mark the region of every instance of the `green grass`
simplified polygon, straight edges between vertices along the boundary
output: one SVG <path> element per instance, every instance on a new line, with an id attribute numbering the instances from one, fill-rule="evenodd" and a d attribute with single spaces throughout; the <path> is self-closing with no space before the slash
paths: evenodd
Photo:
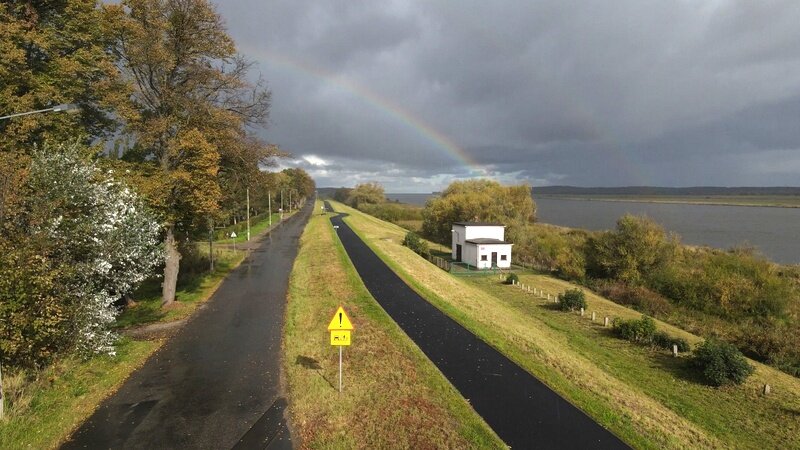
<path id="1" fill-rule="evenodd" d="M 503 444 L 436 368 L 387 315 L 365 288 L 335 235 L 326 215 L 315 214 L 311 219 L 301 240 L 301 247 L 291 276 L 284 342 L 284 365 L 287 376 L 292 422 L 302 448 L 501 448 Z M 335 388 L 338 381 L 338 351 L 329 345 L 328 320 L 341 303 L 354 323 L 353 345 L 344 350 L 344 391 L 339 395 Z"/>
<path id="2" fill-rule="evenodd" d="M 241 222 L 237 224 L 229 226 L 216 232 L 215 242 L 223 244 L 227 243 L 230 244 L 234 242 L 241 243 L 247 241 L 246 222 Z M 266 214 L 255 217 L 251 217 L 251 238 L 267 230 L 270 225 L 269 217 Z M 280 222 L 280 213 L 272 213 L 272 224 L 274 225 Z M 229 237 L 232 231 L 235 231 L 237 237 L 233 239 Z M 284 220 L 290 216 L 290 213 L 284 213 Z"/>
<path id="3" fill-rule="evenodd" d="M 125 309 L 116 321 L 115 328 L 122 328 L 156 322 L 168 322 L 182 319 L 191 315 L 201 303 L 205 302 L 214 292 L 231 270 L 238 266 L 245 256 L 245 252 L 222 248 L 216 248 L 215 253 L 215 270 L 211 272 L 201 272 L 180 279 L 176 290 L 176 302 L 172 307 L 165 309 L 161 307 L 161 279 L 151 279 L 144 283 L 133 295 L 136 306 Z M 202 248 L 202 244 L 197 245 Z"/>
<path id="4" fill-rule="evenodd" d="M 501 284 L 500 276 L 458 279 L 440 270 L 400 245 L 405 230 L 337 204 L 335 209 L 352 214 L 346 220 L 391 268 L 433 304 L 512 359 L 636 448 L 797 448 L 800 444 L 800 380 L 755 362 L 756 373 L 743 386 L 718 389 L 703 384 L 687 366 L 685 357 L 673 358 L 666 352 L 639 346 L 614 338 L 601 322 L 603 317 L 640 317 L 639 313 L 587 292 L 587 316 L 557 311 L 551 303 L 523 292 L 519 288 Z M 573 286 L 566 282 L 523 271 L 521 282 L 555 294 Z M 697 344 L 700 338 L 659 321 L 659 328 Z M 772 385 L 773 393 L 766 397 L 760 393 L 764 383 Z M 591 311 L 598 313 L 598 322 L 591 323 Z"/>
<path id="5" fill-rule="evenodd" d="M 124 340 L 118 345 L 116 356 L 99 356 L 88 360 L 69 358 L 58 362 L 38 373 L 35 380 L 26 379 L 25 374 L 4 373 L 7 413 L 6 418 L 0 422 L 0 449 L 44 449 L 55 448 L 84 420 L 88 417 L 105 397 L 116 390 L 133 370 L 138 367 L 160 346 L 160 342 L 144 342 Z"/>

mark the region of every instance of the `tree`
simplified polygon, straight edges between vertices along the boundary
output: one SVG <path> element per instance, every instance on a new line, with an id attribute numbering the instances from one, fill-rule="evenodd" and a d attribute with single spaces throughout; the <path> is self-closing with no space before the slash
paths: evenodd
<path id="1" fill-rule="evenodd" d="M 639 284 L 647 277 L 662 267 L 666 266 L 674 257 L 678 247 L 677 240 L 673 235 L 668 235 L 662 227 L 652 220 L 643 216 L 635 216 L 627 214 L 619 219 L 615 230 L 601 234 L 597 237 L 591 237 L 587 242 L 588 251 L 587 258 L 587 267 L 590 274 L 597 277 L 607 277 L 614 278 L 629 284 Z"/>
<path id="2" fill-rule="evenodd" d="M 78 103 L 81 111 L 76 114 L 41 114 L 0 121 L 0 151 L 29 152 L 35 144 L 41 144 L 47 139 L 61 142 L 79 137 L 85 138 L 85 142 L 105 135 L 115 128 L 110 112 L 115 104 L 127 96 L 128 91 L 120 79 L 112 57 L 107 51 L 110 41 L 109 29 L 96 0 L 42 1 L 35 2 L 14 0 L 0 3 L 0 112 L 22 112 L 46 108 L 62 103 Z"/>
<path id="3" fill-rule="evenodd" d="M 108 329 L 117 314 L 114 302 L 134 289 L 161 261 L 161 249 L 158 244 L 159 226 L 154 216 L 128 187 L 114 180 L 109 173 L 100 171 L 95 163 L 86 162 L 82 156 L 86 148 L 73 144 L 49 147 L 33 152 L 31 165 L 21 187 L 24 192 L 0 239 L 0 346 L 3 362 L 21 366 L 37 366 L 47 362 L 59 354 L 77 350 L 87 353 L 108 352 L 112 350 L 113 335 Z"/>
<path id="4" fill-rule="evenodd" d="M 377 204 L 385 202 L 384 187 L 376 182 L 369 182 L 356 185 L 354 189 L 350 191 L 346 203 L 355 208 L 357 208 L 363 204 Z"/>
<path id="5" fill-rule="evenodd" d="M 352 189 L 353 188 L 340 187 L 334 191 L 333 198 L 334 200 L 342 203 L 346 203 Z"/>
<path id="6" fill-rule="evenodd" d="M 250 127 L 266 124 L 271 96 L 261 81 L 251 84 L 246 77 L 252 64 L 239 55 L 214 7 L 207 0 L 128 0 L 119 5 L 106 5 L 105 10 L 108 21 L 117 24 L 113 50 L 118 59 L 125 77 L 133 85 L 132 108 L 123 110 L 127 129 L 135 135 L 135 144 L 125 152 L 124 158 L 135 162 L 144 175 L 142 189 L 164 218 L 166 258 L 163 285 L 163 306 L 174 303 L 180 257 L 175 235 L 208 224 L 208 218 L 218 211 L 221 198 L 218 175 L 221 169 L 228 174 L 245 169 L 251 170 L 275 154 L 275 147 L 264 144 L 250 133 Z"/>
<path id="7" fill-rule="evenodd" d="M 476 180 L 457 181 L 450 184 L 443 192 L 441 196 L 428 201 L 423 212 L 423 234 L 440 242 L 449 242 L 452 223 L 460 221 L 482 221 L 499 222 L 508 225 L 523 225 L 535 220 L 535 205 L 530 193 L 530 187 L 526 185 L 510 186 L 503 186 L 492 180 L 480 179 Z"/>

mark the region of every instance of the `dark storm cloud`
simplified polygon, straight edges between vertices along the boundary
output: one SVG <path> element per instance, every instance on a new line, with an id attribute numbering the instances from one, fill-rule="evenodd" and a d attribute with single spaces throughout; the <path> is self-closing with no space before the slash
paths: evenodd
<path id="1" fill-rule="evenodd" d="M 257 62 L 273 90 L 272 126 L 265 136 L 293 152 L 299 164 L 311 170 L 320 185 L 338 185 L 370 179 L 382 180 L 390 191 L 436 191 L 452 179 L 488 174 L 503 181 L 527 181 L 534 184 L 620 185 L 639 184 L 680 185 L 798 184 L 796 172 L 800 165 L 800 3 L 733 1 L 539 1 L 535 2 L 435 1 L 315 1 L 267 2 L 250 0 L 218 3 L 242 51 Z M 423 123 L 447 137 L 483 166 L 481 171 L 468 167 L 414 121 Z"/>

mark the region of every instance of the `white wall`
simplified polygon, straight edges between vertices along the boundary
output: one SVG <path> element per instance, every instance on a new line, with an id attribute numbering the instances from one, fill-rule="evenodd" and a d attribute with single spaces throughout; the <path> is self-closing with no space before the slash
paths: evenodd
<path id="1" fill-rule="evenodd" d="M 476 259 L 477 263 L 476 265 L 480 268 L 492 268 L 492 258 L 491 256 L 492 252 L 497 252 L 497 266 L 501 268 L 509 268 L 511 264 L 511 260 L 512 244 L 485 244 L 481 245 L 474 245 L 474 247 L 477 251 Z M 480 259 L 485 255 L 487 259 L 484 261 Z M 501 257 L 505 255 L 506 259 L 504 261 Z"/>
<path id="2" fill-rule="evenodd" d="M 462 260 L 465 260 L 464 252 L 465 242 L 465 227 L 461 225 L 457 225 L 453 224 L 452 227 L 452 237 L 451 254 L 452 260 L 456 261 L 456 244 L 460 244 L 462 247 Z"/>
<path id="3" fill-rule="evenodd" d="M 478 262 L 477 245 L 468 243 L 462 247 L 462 261 L 473 266 L 477 266 Z"/>
<path id="4" fill-rule="evenodd" d="M 489 238 L 493 239 L 504 240 L 504 226 L 467 226 L 452 224 L 451 255 L 452 259 L 456 260 L 456 245 L 459 244 L 462 246 L 462 260 L 471 264 L 473 262 L 467 260 L 464 252 L 467 245 L 465 241 L 469 239 L 484 238 Z"/>
<path id="5" fill-rule="evenodd" d="M 465 231 L 466 235 L 466 240 L 480 238 L 489 238 L 493 239 L 504 240 L 504 226 L 468 226 Z"/>

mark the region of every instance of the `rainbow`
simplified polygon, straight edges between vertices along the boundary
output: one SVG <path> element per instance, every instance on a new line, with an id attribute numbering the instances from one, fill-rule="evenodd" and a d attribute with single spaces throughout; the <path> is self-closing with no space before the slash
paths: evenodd
<path id="1" fill-rule="evenodd" d="M 469 167 L 472 171 L 472 175 L 488 175 L 487 170 L 449 137 L 429 124 L 414 115 L 406 109 L 363 85 L 337 75 L 303 61 L 265 49 L 241 48 L 244 54 L 255 55 L 265 62 L 276 65 L 280 68 L 305 75 L 345 90 L 393 119 L 402 123 L 464 165 Z"/>

